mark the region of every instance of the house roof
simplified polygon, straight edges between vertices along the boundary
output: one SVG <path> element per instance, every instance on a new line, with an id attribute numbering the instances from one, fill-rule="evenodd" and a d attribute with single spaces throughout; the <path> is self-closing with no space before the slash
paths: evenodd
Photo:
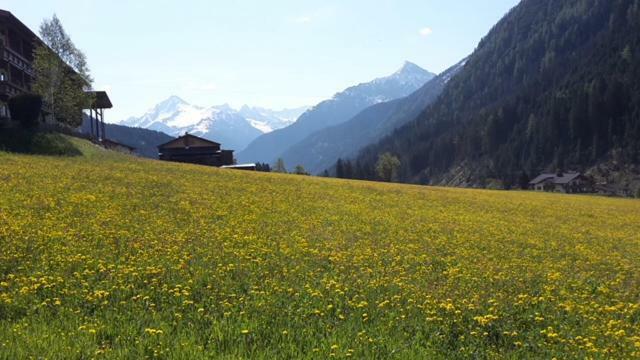
<path id="1" fill-rule="evenodd" d="M 548 173 L 542 174 L 535 178 L 529 183 L 532 185 L 536 185 L 545 182 L 550 181 L 554 184 L 562 185 L 567 184 L 582 176 L 582 173 L 573 172 L 575 173 L 552 174 Z"/>
<path id="2" fill-rule="evenodd" d="M 32 37 L 33 45 L 35 46 L 39 45 L 44 46 L 51 51 L 52 51 L 48 45 L 26 25 L 19 19 L 9 11 L 0 8 L 0 19 L 6 19 L 7 22 L 17 27 L 21 31 L 27 34 Z M 64 65 L 69 69 L 75 73 L 78 72 L 71 66 L 63 61 Z M 85 83 L 86 85 L 90 85 L 85 78 L 81 76 L 81 78 Z"/>
<path id="3" fill-rule="evenodd" d="M 8 18 L 10 22 L 11 21 L 16 25 L 23 31 L 27 33 L 31 36 L 36 40 L 40 41 L 39 37 L 27 26 L 23 23 L 16 17 L 10 12 L 6 10 L 0 9 L 0 17 Z"/>
<path id="4" fill-rule="evenodd" d="M 223 166 L 220 168 L 238 169 L 253 168 L 257 167 L 255 163 L 248 163 L 247 164 L 243 164 L 229 165 Z"/>
<path id="5" fill-rule="evenodd" d="M 184 142 L 186 144 L 190 143 L 188 142 L 194 140 L 201 143 L 206 143 L 212 146 L 218 146 L 222 145 L 216 142 L 195 136 L 187 133 L 187 134 L 172 140 L 166 143 L 159 145 L 158 146 L 159 149 L 167 147 L 170 145 L 180 142 Z"/>
<path id="6" fill-rule="evenodd" d="M 92 105 L 92 109 L 109 109 L 113 108 L 112 102 L 106 92 L 107 91 L 87 91 L 87 93 L 92 94 L 96 97 L 95 98 L 94 101 Z"/>

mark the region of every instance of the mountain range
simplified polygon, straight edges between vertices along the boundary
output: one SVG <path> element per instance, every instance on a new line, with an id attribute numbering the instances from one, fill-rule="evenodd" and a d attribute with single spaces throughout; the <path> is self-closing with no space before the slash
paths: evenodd
<path id="1" fill-rule="evenodd" d="M 307 108 L 289 109 L 277 111 L 256 107 L 243 106 L 239 111 L 227 105 L 214 106 L 206 108 L 190 104 L 175 95 L 159 103 L 140 117 L 131 117 L 120 122 L 119 125 L 158 131 L 162 132 L 175 137 L 188 133 L 221 143 L 226 148 L 238 151 L 243 149 L 252 141 L 262 134 L 287 126 L 295 121 Z"/>
<path id="2" fill-rule="evenodd" d="M 324 101 L 303 113 L 297 121 L 290 126 L 262 135 L 256 139 L 244 150 L 238 153 L 237 156 L 240 162 L 256 162 L 273 163 L 291 147 L 315 132 L 347 121 L 363 110 L 373 105 L 404 97 L 414 92 L 434 77 L 435 75 L 410 62 L 406 62 L 401 69 L 389 76 L 351 87 L 335 95 L 329 100 Z"/>
<path id="3" fill-rule="evenodd" d="M 367 108 L 344 123 L 317 131 L 298 143 L 292 146 L 280 156 L 286 164 L 295 165 L 301 165 L 310 173 L 317 174 L 329 168 L 339 159 L 349 159 L 358 155 L 359 151 L 368 145 L 374 143 L 392 132 L 397 128 L 416 118 L 425 108 L 436 100 L 446 85 L 465 65 L 465 59 L 431 80 L 415 92 L 406 97 L 377 104 Z"/>
<path id="4" fill-rule="evenodd" d="M 449 81 L 439 98 L 417 117 L 380 141 L 365 148 L 354 161 L 355 178 L 376 179 L 376 163 L 382 154 L 389 153 L 397 157 L 401 164 L 396 181 L 458 186 L 510 188 L 516 186 L 526 186 L 528 179 L 544 171 L 578 170 L 589 174 L 596 168 L 606 167 L 621 173 L 640 162 L 640 93 L 640 60 L 640 0 L 522 0 L 482 40 L 459 73 Z M 608 176 L 595 179 L 604 184 L 617 181 Z"/>

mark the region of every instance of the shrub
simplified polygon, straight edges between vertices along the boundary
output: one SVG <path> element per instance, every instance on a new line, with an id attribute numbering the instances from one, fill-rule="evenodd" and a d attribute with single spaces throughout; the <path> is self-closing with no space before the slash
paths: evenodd
<path id="1" fill-rule="evenodd" d="M 31 128 L 37 126 L 38 120 L 42 111 L 43 101 L 39 95 L 31 94 L 21 94 L 11 98 L 8 103 L 12 119 L 20 122 L 24 126 L 22 127 Z"/>
<path id="2" fill-rule="evenodd" d="M 55 133 L 37 133 L 32 139 L 30 151 L 35 154 L 59 156 L 78 156 L 82 155 L 81 151 L 63 135 Z"/>
<path id="3" fill-rule="evenodd" d="M 30 154 L 62 156 L 78 156 L 83 154 L 67 137 L 57 133 L 50 133 L 38 132 L 36 129 L 14 128 L 0 131 L 0 151 Z"/>

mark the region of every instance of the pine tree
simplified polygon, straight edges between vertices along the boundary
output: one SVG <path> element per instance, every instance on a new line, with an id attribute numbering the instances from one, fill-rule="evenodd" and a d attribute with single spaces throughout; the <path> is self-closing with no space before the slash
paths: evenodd
<path id="1" fill-rule="evenodd" d="M 345 177 L 344 164 L 342 159 L 340 158 L 339 158 L 336 163 L 336 177 L 339 178 L 343 178 Z"/>

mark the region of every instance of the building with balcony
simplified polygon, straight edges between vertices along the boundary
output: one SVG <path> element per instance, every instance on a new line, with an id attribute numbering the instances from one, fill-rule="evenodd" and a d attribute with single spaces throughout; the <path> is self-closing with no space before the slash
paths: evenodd
<path id="1" fill-rule="evenodd" d="M 14 16 L 10 12 L 0 9 L 0 118 L 5 118 L 9 117 L 7 102 L 10 97 L 26 92 L 31 91 L 31 84 L 34 78 L 34 72 L 32 67 L 34 47 L 40 40 L 30 29 Z"/>

